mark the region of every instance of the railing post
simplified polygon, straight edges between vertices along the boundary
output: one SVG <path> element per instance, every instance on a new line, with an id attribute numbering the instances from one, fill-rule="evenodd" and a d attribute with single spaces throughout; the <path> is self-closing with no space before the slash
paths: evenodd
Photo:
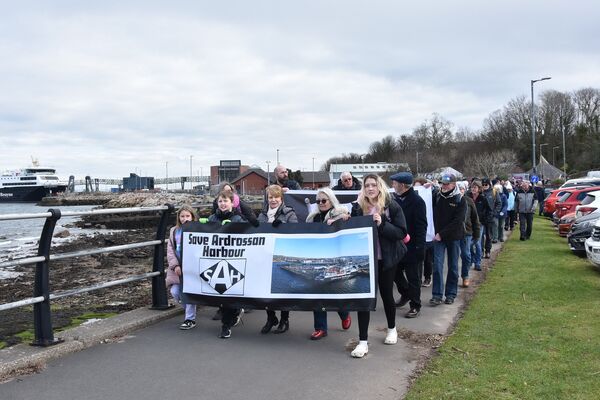
<path id="1" fill-rule="evenodd" d="M 52 215 L 46 219 L 40 238 L 38 249 L 38 256 L 43 256 L 46 260 L 36 263 L 34 291 L 34 297 L 43 296 L 45 300 L 41 303 L 34 304 L 34 327 L 35 337 L 31 345 L 38 346 L 48 346 L 63 342 L 63 340 L 54 338 L 53 333 L 49 295 L 49 258 L 52 238 L 56 222 L 61 217 L 61 213 L 59 209 L 50 209 L 48 210 Z"/>
<path id="2" fill-rule="evenodd" d="M 168 218 L 172 216 L 174 208 L 173 204 L 165 204 L 169 208 L 166 210 L 162 210 L 160 219 L 156 235 L 156 240 L 160 240 L 162 242 L 154 246 L 153 272 L 160 272 L 160 275 L 152 277 L 152 304 L 151 309 L 165 310 L 171 307 L 168 303 L 164 266 L 165 250 L 164 242 L 165 241 Z"/>

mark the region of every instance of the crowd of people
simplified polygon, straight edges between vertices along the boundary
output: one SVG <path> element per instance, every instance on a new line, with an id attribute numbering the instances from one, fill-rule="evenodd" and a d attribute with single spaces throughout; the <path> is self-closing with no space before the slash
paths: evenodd
<path id="1" fill-rule="evenodd" d="M 536 211 L 538 195 L 527 181 L 508 181 L 486 178 L 460 182 L 453 174 L 444 174 L 439 181 L 430 181 L 420 177 L 415 179 L 410 172 L 400 172 L 390 176 L 392 191 L 381 177 L 375 174 L 367 174 L 360 181 L 349 172 L 343 172 L 337 185 L 332 188 L 319 188 L 316 193 L 316 210 L 310 213 L 304 222 L 332 224 L 358 216 L 371 216 L 377 229 L 377 282 L 387 322 L 387 329 L 384 344 L 397 344 L 396 309 L 409 303 L 409 310 L 403 315 L 407 318 L 418 318 L 422 309 L 421 288 L 433 285 L 429 305 L 453 304 L 458 293 L 459 283 L 459 259 L 461 263 L 460 274 L 461 286 L 465 288 L 470 285 L 469 274 L 471 270 L 481 271 L 482 258 L 489 258 L 493 243 L 504 241 L 504 232 L 515 229 L 518 220 L 521 241 L 530 239 L 533 215 Z M 283 224 L 299 222 L 295 210 L 284 203 L 284 192 L 300 189 L 298 183 L 288 178 L 288 170 L 280 164 L 274 170 L 276 181 L 265 189 L 265 205 L 258 217 L 240 198 L 231 184 L 224 182 L 220 186 L 208 221 L 221 224 L 235 222 Z M 181 249 L 182 225 L 189 221 L 197 220 L 195 210 L 185 204 L 177 212 L 175 226 L 171 229 L 168 241 L 166 282 L 174 299 L 181 303 Z M 281 310 L 278 318 L 275 310 L 267 310 L 266 321 L 260 332 L 283 334 L 290 329 L 290 311 Z M 351 353 L 352 357 L 361 358 L 368 353 L 369 311 L 358 311 L 357 316 L 359 332 L 359 342 Z M 220 338 L 230 338 L 232 327 L 237 325 L 244 310 L 225 307 L 219 309 L 214 319 L 221 319 Z M 314 310 L 314 331 L 310 336 L 310 340 L 320 340 L 328 335 L 327 312 Z M 192 304 L 181 304 L 185 311 L 185 318 L 179 329 L 187 330 L 196 327 L 196 306 Z M 359 193 L 350 207 L 342 206 L 333 191 L 355 190 Z M 344 330 L 350 329 L 352 321 L 349 311 L 340 311 L 338 315 Z M 431 202 L 426 202 L 415 186 L 422 186 L 431 192 Z M 394 282 L 400 297 L 397 303 L 394 298 Z M 447 263 L 447 272 L 444 278 L 445 259 Z"/>

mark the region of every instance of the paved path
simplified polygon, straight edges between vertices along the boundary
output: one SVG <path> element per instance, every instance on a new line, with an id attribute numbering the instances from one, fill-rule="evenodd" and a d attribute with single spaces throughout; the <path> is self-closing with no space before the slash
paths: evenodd
<path id="1" fill-rule="evenodd" d="M 356 313 L 352 313 L 353 325 L 349 331 L 342 331 L 337 313 L 329 313 L 329 336 L 319 341 L 308 340 L 313 324 L 311 312 L 291 312 L 290 331 L 281 335 L 258 333 L 266 318 L 264 311 L 254 311 L 244 316 L 244 324 L 233 329 L 232 338 L 225 340 L 217 338 L 221 323 L 211 320 L 214 308 L 199 310 L 196 329 L 188 331 L 179 331 L 180 315 L 133 332 L 119 340 L 114 340 L 53 360 L 39 373 L 21 377 L 0 385 L 0 400 L 33 399 L 42 395 L 45 400 L 84 399 L 242 399 L 246 400 L 285 399 L 400 399 L 405 394 L 410 377 L 420 363 L 431 351 L 431 343 L 406 339 L 393 346 L 383 344 L 386 325 L 380 299 L 377 312 L 372 313 L 369 335 L 370 353 L 363 359 L 352 359 L 349 353 L 358 336 Z M 397 326 L 403 332 L 416 333 L 419 338 L 446 334 L 464 303 L 465 293 L 473 292 L 472 288 L 459 290 L 457 301 L 452 305 L 428 306 L 432 288 L 423 288 L 422 299 L 424 305 L 420 316 L 415 319 L 403 318 L 408 306 L 398 309 Z M 70 343 L 84 340 L 81 331 L 94 332 L 94 323 L 71 335 Z M 6 360 L 9 352 L 1 350 L 0 361 Z M 138 314 L 132 313 L 129 318 L 137 318 Z M 477 271 L 470 274 L 477 280 Z"/>

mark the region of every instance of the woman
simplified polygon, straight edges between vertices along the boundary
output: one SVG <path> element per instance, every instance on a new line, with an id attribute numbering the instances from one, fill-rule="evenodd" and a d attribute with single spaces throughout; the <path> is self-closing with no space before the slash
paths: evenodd
<path id="1" fill-rule="evenodd" d="M 277 185 L 271 185 L 266 188 L 267 200 L 267 207 L 261 213 L 258 218 L 258 222 L 267 222 L 276 225 L 283 223 L 297 223 L 298 219 L 293 208 L 286 206 L 283 202 L 283 191 L 281 186 Z M 281 316 L 279 321 L 277 318 L 274 310 L 267 310 L 267 323 L 262 327 L 261 332 L 263 334 L 269 333 L 275 325 L 279 324 L 273 333 L 278 334 L 286 332 L 289 328 L 289 311 L 281 311 Z"/>
<path id="2" fill-rule="evenodd" d="M 218 209 L 208 218 L 208 222 L 216 222 L 222 224 L 233 222 L 246 222 L 243 217 L 238 214 L 236 209 L 233 207 L 234 197 L 232 192 L 228 191 L 218 193 L 217 200 Z M 221 308 L 222 312 L 222 316 L 221 320 L 222 324 L 222 329 L 219 337 L 225 339 L 231 337 L 231 328 L 239 323 L 241 310 L 225 306 Z"/>
<path id="3" fill-rule="evenodd" d="M 508 209 L 508 204 L 507 197 L 504 193 L 504 189 L 502 185 L 496 184 L 493 189 L 494 195 L 499 197 L 501 202 L 501 208 L 499 212 L 495 215 L 495 219 L 497 219 L 496 230 L 497 230 L 496 235 L 497 240 L 504 243 L 504 231 L 503 233 L 504 223 L 507 215 Z"/>
<path id="4" fill-rule="evenodd" d="M 326 223 L 330 225 L 338 219 L 346 220 L 351 216 L 346 207 L 340 205 L 333 191 L 329 188 L 322 188 L 317 191 L 316 198 L 317 210 L 308 215 L 306 222 Z M 309 338 L 312 340 L 319 340 L 327 335 L 327 315 L 326 311 L 314 311 L 314 331 Z M 346 330 L 350 328 L 351 324 L 351 318 L 348 312 L 337 312 L 341 319 L 343 329 Z"/>
<path id="5" fill-rule="evenodd" d="M 507 232 L 510 228 L 511 232 L 514 228 L 516 220 L 515 203 L 515 194 L 512 186 L 509 181 L 505 185 L 507 192 L 507 215 L 505 219 L 505 229 Z"/>
<path id="6" fill-rule="evenodd" d="M 396 308 L 393 293 L 393 287 L 396 271 L 396 267 L 407 251 L 403 241 L 407 234 L 405 218 L 401 208 L 389 195 L 388 187 L 380 177 L 374 174 L 367 174 L 363 180 L 363 186 L 356 203 L 353 203 L 352 216 L 371 215 L 377 227 L 378 237 L 377 247 L 378 269 L 378 285 L 383 304 L 388 326 L 387 333 L 384 344 L 397 344 L 397 333 L 395 323 Z M 351 353 L 352 357 L 361 358 L 368 353 L 368 331 L 370 316 L 370 311 L 358 311 L 359 343 Z"/>
<path id="7" fill-rule="evenodd" d="M 461 262 L 461 269 L 462 287 L 466 288 L 470 286 L 469 272 L 472 262 L 472 258 L 471 249 L 475 241 L 477 241 L 480 236 L 480 225 L 476 207 L 474 201 L 469 196 L 465 196 L 467 189 L 467 182 L 458 182 L 457 185 L 461 194 L 465 198 L 467 205 L 467 209 L 464 226 L 465 226 L 465 233 L 463 238 L 460 242 Z"/>
<path id="8" fill-rule="evenodd" d="M 482 192 L 482 185 L 480 181 L 473 181 L 471 184 L 471 189 L 470 198 L 474 201 L 480 223 L 480 230 L 479 237 L 473 236 L 472 240 L 473 242 L 473 248 L 471 260 L 474 264 L 474 269 L 481 272 L 481 265 L 483 241 L 484 232 L 488 229 L 489 224 L 485 221 L 489 221 L 492 213 L 492 209 L 488 200 Z"/>

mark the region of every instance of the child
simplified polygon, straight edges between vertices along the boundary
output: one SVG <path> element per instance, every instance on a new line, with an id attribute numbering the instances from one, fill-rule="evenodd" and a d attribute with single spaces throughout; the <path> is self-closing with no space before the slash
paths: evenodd
<path id="1" fill-rule="evenodd" d="M 232 222 L 247 222 L 244 218 L 237 213 L 233 206 L 234 197 L 232 192 L 228 191 L 223 191 L 218 194 L 217 199 L 217 203 L 218 207 L 215 213 L 209 216 L 208 222 L 216 222 L 222 224 Z M 227 306 L 222 306 L 222 329 L 219 337 L 225 339 L 231 337 L 231 328 L 239 323 L 240 319 L 240 314 L 242 310 L 231 308 Z"/>
<path id="2" fill-rule="evenodd" d="M 167 254 L 168 266 L 166 278 L 166 283 L 174 299 L 179 303 L 181 303 L 180 297 L 181 291 L 181 277 L 182 273 L 181 264 L 181 249 L 182 225 L 187 222 L 196 220 L 196 215 L 194 209 L 188 205 L 183 205 L 178 211 L 176 217 L 176 225 L 170 231 L 167 249 Z M 179 328 L 183 330 L 188 330 L 196 327 L 196 305 L 192 304 L 181 304 L 185 310 L 185 319 Z"/>

